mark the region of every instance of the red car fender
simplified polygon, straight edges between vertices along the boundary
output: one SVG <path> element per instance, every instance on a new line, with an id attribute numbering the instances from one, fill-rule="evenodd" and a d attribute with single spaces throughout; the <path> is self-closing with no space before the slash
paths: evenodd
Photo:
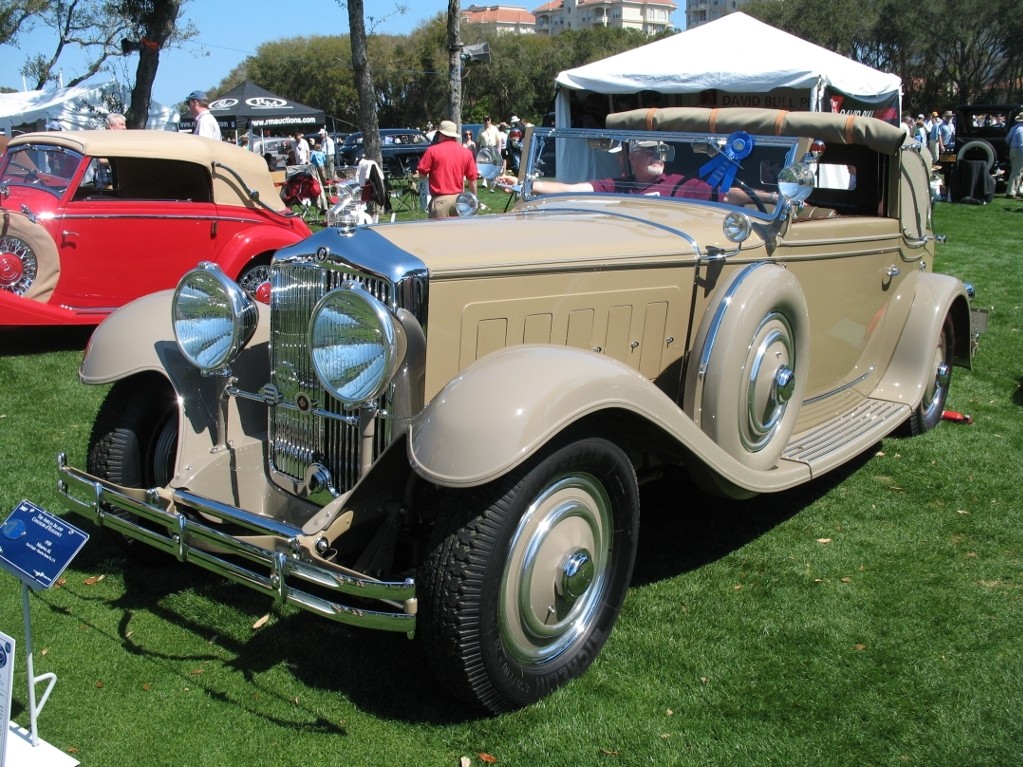
<path id="1" fill-rule="evenodd" d="M 296 217 L 292 222 L 291 230 L 273 226 L 264 226 L 252 227 L 240 232 L 224 244 L 217 257 L 217 263 L 225 273 L 233 279 L 237 279 L 246 266 L 255 258 L 265 255 L 270 255 L 279 249 L 296 243 L 310 236 L 312 232 L 301 218 Z"/>

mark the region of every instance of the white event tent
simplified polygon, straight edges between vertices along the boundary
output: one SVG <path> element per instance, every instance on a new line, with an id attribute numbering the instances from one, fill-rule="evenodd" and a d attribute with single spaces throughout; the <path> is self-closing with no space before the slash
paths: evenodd
<path id="1" fill-rule="evenodd" d="M 805 111 L 842 112 L 871 115 L 895 123 L 900 122 L 902 81 L 899 76 L 879 71 L 759 21 L 746 14 L 737 11 L 709 23 L 614 56 L 560 73 L 556 79 L 555 124 L 574 127 L 602 126 L 606 113 L 649 106 L 758 107 Z"/>
<path id="2" fill-rule="evenodd" d="M 16 131 L 46 130 L 49 125 L 59 125 L 61 130 L 78 130 L 103 128 L 105 124 L 105 117 L 109 110 L 104 99 L 104 93 L 121 88 L 111 81 L 97 84 L 81 84 L 76 86 L 0 94 L 0 133 L 10 136 Z M 176 130 L 179 116 L 176 110 L 152 102 L 146 128 L 157 130 Z"/>

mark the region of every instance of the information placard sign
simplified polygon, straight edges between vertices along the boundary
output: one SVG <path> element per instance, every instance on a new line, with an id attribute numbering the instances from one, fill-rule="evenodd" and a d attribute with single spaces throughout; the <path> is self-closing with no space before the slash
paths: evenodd
<path id="1" fill-rule="evenodd" d="M 14 639 L 0 632 L 0 728 L 0 767 L 6 764 L 6 747 L 12 697 L 12 688 L 15 646 Z"/>
<path id="2" fill-rule="evenodd" d="M 30 586 L 40 586 L 45 589 L 52 586 L 88 539 L 88 534 L 25 499 L 15 509 L 0 529 L 0 565 Z"/>

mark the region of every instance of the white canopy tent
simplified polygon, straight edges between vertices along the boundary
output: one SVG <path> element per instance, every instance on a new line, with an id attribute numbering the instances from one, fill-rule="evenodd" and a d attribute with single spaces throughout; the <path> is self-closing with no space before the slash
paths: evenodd
<path id="1" fill-rule="evenodd" d="M 603 117 L 609 112 L 649 106 L 739 106 L 777 108 L 798 111 L 844 112 L 875 116 L 897 124 L 901 110 L 901 77 L 881 72 L 771 26 L 738 11 L 714 21 L 627 52 L 560 73 L 556 79 L 558 89 L 555 106 L 556 124 L 566 126 L 603 125 Z"/>
<path id="2" fill-rule="evenodd" d="M 10 137 L 15 130 L 22 131 L 44 130 L 53 125 L 59 125 L 61 130 L 76 130 L 104 128 L 106 115 L 109 111 L 103 95 L 121 87 L 112 81 L 106 83 L 0 94 L 0 131 Z M 179 117 L 177 111 L 152 102 L 146 129 L 163 130 L 176 130 Z"/>

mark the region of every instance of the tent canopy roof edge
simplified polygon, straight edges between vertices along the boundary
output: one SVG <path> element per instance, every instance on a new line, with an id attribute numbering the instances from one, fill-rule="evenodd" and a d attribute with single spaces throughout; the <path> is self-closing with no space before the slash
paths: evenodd
<path id="1" fill-rule="evenodd" d="M 651 92 L 662 94 L 696 94 L 708 91 L 754 94 L 765 94 L 774 91 L 803 91 L 811 95 L 810 109 L 819 110 L 825 88 L 829 87 L 866 102 L 899 101 L 902 81 L 898 75 L 879 71 L 766 24 L 742 12 L 734 12 L 709 23 L 599 61 L 561 72 L 556 79 L 560 104 L 569 102 L 564 90 L 585 91 L 606 95 Z M 563 118 L 559 105 L 558 121 Z M 741 50 L 741 56 L 729 54 Z"/>

